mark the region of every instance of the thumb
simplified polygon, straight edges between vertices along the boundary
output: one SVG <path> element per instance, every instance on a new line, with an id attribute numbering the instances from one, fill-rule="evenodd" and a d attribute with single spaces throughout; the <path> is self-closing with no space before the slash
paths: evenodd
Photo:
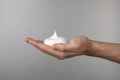
<path id="1" fill-rule="evenodd" d="M 56 43 L 58 44 L 54 44 L 53 47 L 52 45 L 53 49 L 61 51 L 66 51 L 67 49 L 66 44 L 60 43 Z"/>

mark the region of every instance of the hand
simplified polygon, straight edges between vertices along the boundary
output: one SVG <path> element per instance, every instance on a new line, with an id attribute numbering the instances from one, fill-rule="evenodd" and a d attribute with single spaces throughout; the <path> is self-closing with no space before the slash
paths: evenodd
<path id="1" fill-rule="evenodd" d="M 79 36 L 74 38 L 69 42 L 70 43 L 64 44 L 59 43 L 52 45 L 54 46 L 48 46 L 43 43 L 43 41 L 37 40 L 35 40 L 31 38 L 27 38 L 25 41 L 28 43 L 29 43 L 37 48 L 43 52 L 53 56 L 59 59 L 71 58 L 72 57 L 82 55 L 86 55 L 85 51 L 87 50 L 90 45 L 89 39 L 87 37 L 83 36 Z"/>

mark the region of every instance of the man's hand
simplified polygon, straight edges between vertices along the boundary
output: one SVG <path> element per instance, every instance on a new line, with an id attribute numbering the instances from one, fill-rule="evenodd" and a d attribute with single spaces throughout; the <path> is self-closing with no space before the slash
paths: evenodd
<path id="1" fill-rule="evenodd" d="M 84 55 L 98 57 L 102 58 L 116 62 L 120 63 L 120 44 L 110 43 L 97 41 L 91 40 L 84 36 L 80 36 L 73 38 L 69 43 L 65 44 L 54 44 L 53 46 L 49 46 L 45 45 L 42 41 L 38 40 L 35 40 L 31 38 L 27 38 L 26 41 L 27 42 L 31 44 L 43 52 L 55 57 L 59 59 L 63 59 L 70 58 L 76 56 Z"/>
<path id="2" fill-rule="evenodd" d="M 85 52 L 88 48 L 90 45 L 88 38 L 84 36 L 80 36 L 73 38 L 69 43 L 65 44 L 63 44 L 59 43 L 52 46 L 48 46 L 43 43 L 43 41 L 37 40 L 35 40 L 31 38 L 27 38 L 26 41 L 27 43 L 31 44 L 43 52 L 53 56 L 59 59 L 71 58 L 72 57 L 81 55 L 85 55 L 86 53 Z"/>

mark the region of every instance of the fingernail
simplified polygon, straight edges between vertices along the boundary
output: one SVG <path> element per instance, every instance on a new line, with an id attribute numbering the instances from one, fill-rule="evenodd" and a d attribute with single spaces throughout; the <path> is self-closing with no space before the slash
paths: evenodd
<path id="1" fill-rule="evenodd" d="M 26 42 L 29 43 L 29 40 L 25 39 Z"/>

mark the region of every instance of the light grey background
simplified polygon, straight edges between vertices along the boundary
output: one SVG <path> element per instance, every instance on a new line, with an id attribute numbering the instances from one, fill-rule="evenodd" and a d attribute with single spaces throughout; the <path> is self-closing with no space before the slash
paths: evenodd
<path id="1" fill-rule="evenodd" d="M 43 40 L 53 34 L 54 30 L 57 30 L 58 34 L 65 37 L 68 41 L 72 38 L 79 35 L 85 35 L 89 37 L 91 39 L 109 42 L 120 43 L 120 30 L 119 32 L 120 26 L 119 22 L 120 16 L 120 1 L 118 0 L 0 0 L 0 80 L 120 80 L 120 65 L 116 63 L 101 59 L 97 58 L 89 57 L 85 56 L 70 58 L 72 59 L 60 60 L 56 59 L 43 53 L 31 46 L 25 43 L 24 40 L 27 37 L 32 37 L 36 39 L 40 39 Z"/>

